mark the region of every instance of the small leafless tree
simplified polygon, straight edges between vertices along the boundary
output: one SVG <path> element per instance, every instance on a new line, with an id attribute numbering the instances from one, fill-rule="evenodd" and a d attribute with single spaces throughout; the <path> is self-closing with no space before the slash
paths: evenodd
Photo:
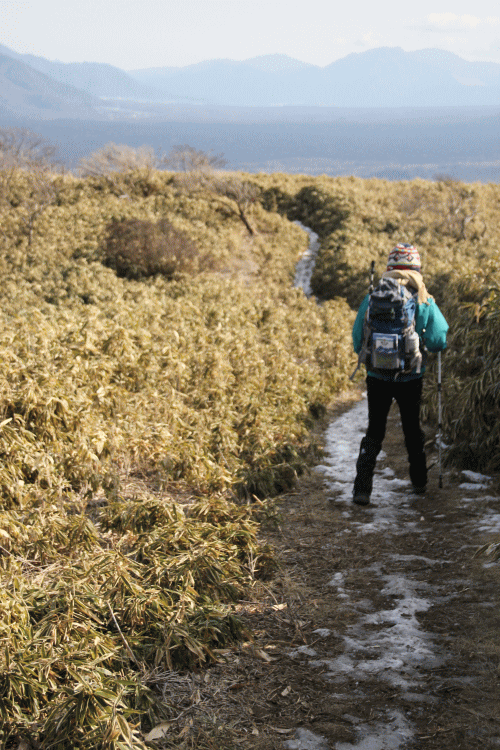
<path id="1" fill-rule="evenodd" d="M 40 136 L 26 129 L 16 128 L 0 129 L 0 199 L 6 200 L 15 176 L 19 171 L 29 172 L 34 169 L 47 172 L 54 168 L 54 159 L 56 148 Z"/>
<path id="2" fill-rule="evenodd" d="M 248 213 L 251 206 L 255 201 L 259 193 L 259 188 L 254 184 L 236 177 L 228 176 L 214 175 L 213 179 L 209 187 L 210 191 L 221 200 L 229 213 L 238 217 L 243 223 L 250 235 L 254 235 L 255 231 L 249 221 Z"/>
<path id="3" fill-rule="evenodd" d="M 460 240 L 467 239 L 469 225 L 476 220 L 476 232 L 482 237 L 486 231 L 486 225 L 484 221 L 478 222 L 478 210 L 476 197 L 474 189 L 450 176 L 442 174 L 434 176 L 439 188 L 439 193 L 433 192 L 425 186 L 417 183 L 410 185 L 406 192 L 401 196 L 399 210 L 409 218 L 416 218 L 421 217 L 426 226 L 439 233 Z M 480 222 L 484 226 L 479 229 Z"/>
<path id="4" fill-rule="evenodd" d="M 221 169 L 227 165 L 227 161 L 222 154 L 215 154 L 198 150 L 191 146 L 184 144 L 173 147 L 167 156 L 162 159 L 162 165 L 174 171 L 190 172 L 209 171 L 216 169 Z"/>
<path id="5" fill-rule="evenodd" d="M 249 209 L 256 199 L 259 193 L 259 188 L 252 183 L 219 169 L 227 163 L 222 154 L 216 155 L 198 150 L 188 146 L 184 145 L 174 147 L 165 162 L 171 166 L 175 165 L 179 171 L 174 184 L 181 189 L 191 193 L 203 193 L 216 200 L 224 211 L 229 215 L 236 216 L 243 224 L 252 237 L 255 233 L 249 218 Z"/>
<path id="6" fill-rule="evenodd" d="M 34 225 L 41 213 L 54 202 L 57 194 L 56 181 L 58 166 L 55 160 L 56 148 L 42 137 L 26 129 L 10 128 L 0 130 L 0 209 L 2 213 L 11 209 L 14 201 L 25 232 L 28 237 L 28 244 L 31 245 Z M 15 199 L 12 193 L 16 179 L 22 182 L 22 189 L 16 191 Z"/>
<path id="7" fill-rule="evenodd" d="M 116 174 L 138 170 L 150 172 L 159 167 L 161 158 L 153 147 L 144 145 L 138 148 L 131 147 L 125 144 L 116 144 L 111 142 L 80 160 L 78 167 L 79 172 L 84 176 L 90 176 L 94 177 L 103 176 L 111 177 Z"/>

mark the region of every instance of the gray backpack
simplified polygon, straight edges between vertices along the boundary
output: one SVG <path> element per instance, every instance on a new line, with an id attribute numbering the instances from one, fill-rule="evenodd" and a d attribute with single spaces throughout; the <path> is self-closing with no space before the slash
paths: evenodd
<path id="1" fill-rule="evenodd" d="M 370 294 L 369 303 L 363 326 L 363 342 L 355 372 L 363 364 L 372 372 L 390 375 L 395 379 L 401 374 L 415 371 L 420 374 L 422 363 L 422 346 L 415 328 L 417 305 L 417 293 L 413 293 L 396 279 L 382 278 Z"/>

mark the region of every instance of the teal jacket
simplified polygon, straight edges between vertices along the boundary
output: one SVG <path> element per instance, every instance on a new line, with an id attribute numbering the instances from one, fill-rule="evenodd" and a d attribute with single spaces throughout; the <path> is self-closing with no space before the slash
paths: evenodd
<path id="1" fill-rule="evenodd" d="M 415 325 L 416 331 L 429 352 L 438 352 L 446 349 L 446 337 L 449 325 L 432 297 L 425 303 L 419 303 L 417 307 Z M 353 328 L 352 336 L 355 353 L 360 354 L 363 342 L 363 324 L 369 301 L 369 295 L 366 295 L 358 311 Z M 423 366 L 419 375 L 415 372 L 399 376 L 398 381 L 411 380 L 422 376 L 425 370 Z M 392 376 L 385 376 L 368 370 L 367 374 L 380 379 L 392 379 Z"/>

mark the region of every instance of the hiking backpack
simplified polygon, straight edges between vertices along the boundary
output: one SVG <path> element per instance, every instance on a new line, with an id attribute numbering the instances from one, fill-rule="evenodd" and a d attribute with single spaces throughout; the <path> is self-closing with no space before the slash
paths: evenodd
<path id="1" fill-rule="evenodd" d="M 362 363 L 372 372 L 389 375 L 396 379 L 400 374 L 409 373 L 415 369 L 416 373 L 420 373 L 422 364 L 422 355 L 419 337 L 415 328 L 417 304 L 417 293 L 412 294 L 410 290 L 396 279 L 382 278 L 371 292 L 363 327 L 363 342 L 358 362 L 358 368 Z"/>

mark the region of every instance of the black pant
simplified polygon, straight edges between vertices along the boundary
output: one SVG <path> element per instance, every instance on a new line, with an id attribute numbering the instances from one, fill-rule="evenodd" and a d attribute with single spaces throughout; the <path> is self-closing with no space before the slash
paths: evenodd
<path id="1" fill-rule="evenodd" d="M 385 434 L 388 414 L 393 400 L 397 402 L 400 412 L 404 437 L 409 460 L 410 479 L 415 487 L 425 487 L 427 480 L 427 473 L 424 443 L 424 434 L 420 426 L 420 410 L 423 381 L 421 377 L 408 381 L 388 381 L 368 376 L 366 380 L 368 401 L 368 426 L 365 438 L 363 438 L 357 463 L 357 474 L 354 487 L 354 494 L 365 494 L 370 495 L 372 487 L 372 478 L 377 456 L 380 451 Z"/>

